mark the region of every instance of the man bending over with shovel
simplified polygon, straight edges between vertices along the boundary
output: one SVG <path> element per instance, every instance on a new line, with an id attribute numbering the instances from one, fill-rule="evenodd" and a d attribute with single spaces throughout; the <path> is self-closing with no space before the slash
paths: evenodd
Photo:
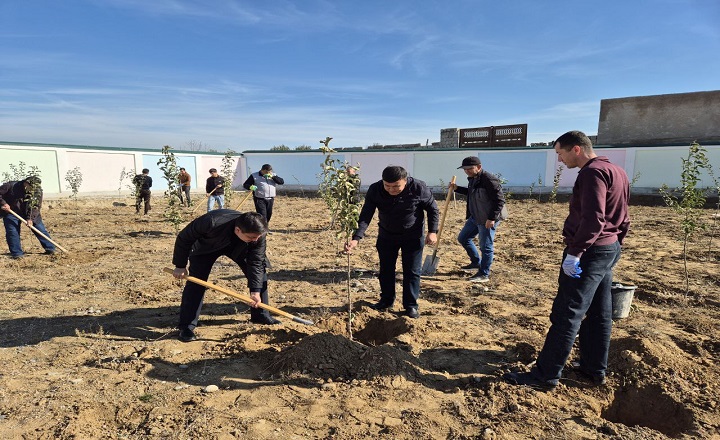
<path id="1" fill-rule="evenodd" d="M 49 234 L 45 228 L 40 213 L 43 196 L 40 177 L 30 176 L 21 181 L 10 181 L 0 186 L 0 215 L 3 219 L 6 233 L 6 239 L 12 259 L 21 259 L 25 254 L 21 245 L 20 228 L 23 223 L 41 232 L 45 237 L 34 230 L 33 232 L 44 249 L 46 254 L 53 255 L 56 249 L 54 244 L 46 238 Z M 16 215 L 11 215 L 11 211 L 26 221 L 22 222 Z"/>
<path id="2" fill-rule="evenodd" d="M 270 316 L 269 312 L 256 306 L 261 302 L 268 305 L 268 296 L 266 266 L 266 241 L 267 223 L 260 214 L 252 212 L 241 213 L 237 211 L 218 208 L 199 217 L 186 226 L 177 236 L 173 253 L 174 277 L 180 279 L 188 275 L 206 281 L 215 262 L 221 256 L 226 256 L 237 263 L 247 279 L 251 297 L 255 302 L 251 309 L 251 322 L 262 324 L 278 324 L 279 321 Z M 179 341 L 188 342 L 197 339 L 193 329 L 197 327 L 206 287 L 187 281 L 182 294 L 179 324 Z M 189 272 L 186 268 L 189 260 L 190 265 Z"/>

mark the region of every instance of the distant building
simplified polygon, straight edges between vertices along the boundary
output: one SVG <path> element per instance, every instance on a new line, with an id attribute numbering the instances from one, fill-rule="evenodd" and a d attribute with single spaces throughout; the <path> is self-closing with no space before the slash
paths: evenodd
<path id="1" fill-rule="evenodd" d="M 720 90 L 699 92 L 607 99 L 601 101 L 597 140 L 598 145 L 623 145 L 646 146 L 669 144 L 689 144 L 696 141 L 702 144 L 720 143 Z"/>

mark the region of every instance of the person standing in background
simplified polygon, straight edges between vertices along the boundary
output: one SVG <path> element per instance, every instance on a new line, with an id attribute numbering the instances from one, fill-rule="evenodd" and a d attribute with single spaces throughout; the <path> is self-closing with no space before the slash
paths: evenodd
<path id="1" fill-rule="evenodd" d="M 207 205 L 207 210 L 210 211 L 214 209 L 215 202 L 217 201 L 218 209 L 224 209 L 224 188 L 225 178 L 219 175 L 215 168 L 211 168 L 209 171 L 211 175 L 206 182 L 206 197 L 208 198 Z"/>
<path id="2" fill-rule="evenodd" d="M 191 186 L 191 177 L 185 168 L 181 167 L 180 172 L 178 176 L 178 180 L 180 185 L 180 189 L 179 193 L 181 204 L 183 204 L 183 193 L 186 200 L 185 205 L 190 208 L 191 204 L 190 192 Z"/>
<path id="3" fill-rule="evenodd" d="M 246 190 L 253 191 L 253 200 L 257 212 L 261 214 L 269 224 L 273 212 L 274 200 L 276 196 L 276 185 L 284 185 L 284 179 L 274 173 L 271 164 L 264 164 L 259 172 L 252 173 L 244 183 L 243 186 Z"/>
<path id="4" fill-rule="evenodd" d="M 148 213 L 151 209 L 151 195 L 152 179 L 149 175 L 149 169 L 145 168 L 142 172 L 134 177 L 133 182 L 136 188 L 136 214 L 140 214 L 140 206 L 144 201 L 144 215 L 148 215 Z"/>
<path id="5" fill-rule="evenodd" d="M 470 278 L 471 282 L 484 283 L 489 281 L 490 269 L 494 256 L 494 246 L 495 234 L 500 222 L 508 217 L 501 181 L 493 174 L 483 169 L 480 159 L 474 156 L 464 158 L 461 166 L 468 178 L 468 187 L 453 185 L 453 189 L 460 194 L 466 195 L 467 199 L 466 212 L 466 222 L 458 236 L 458 240 L 465 250 L 470 259 L 470 264 L 461 268 L 465 270 L 477 270 L 477 273 Z M 480 253 L 472 240 L 477 236 L 478 238 Z"/>

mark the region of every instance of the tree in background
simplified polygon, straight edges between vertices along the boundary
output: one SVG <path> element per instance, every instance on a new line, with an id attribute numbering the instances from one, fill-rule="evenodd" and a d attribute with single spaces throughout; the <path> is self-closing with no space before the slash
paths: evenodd
<path id="1" fill-rule="evenodd" d="M 683 255 L 685 279 L 685 295 L 689 293 L 689 275 L 687 263 L 687 247 L 689 239 L 697 230 L 706 228 L 706 224 L 702 220 L 702 209 L 705 205 L 708 188 L 698 188 L 703 171 L 712 174 L 712 168 L 706 155 L 706 151 L 698 142 L 693 142 L 690 147 L 687 158 L 682 158 L 681 175 L 681 186 L 674 191 L 670 190 L 666 184 L 662 185 L 660 192 L 665 202 L 680 218 L 680 225 L 683 236 Z"/>
<path id="2" fill-rule="evenodd" d="M 232 150 L 227 150 L 222 160 L 221 174 L 224 179 L 223 185 L 225 196 L 225 206 L 230 206 L 234 191 L 233 193 L 232 185 L 235 179 L 237 172 L 235 165 L 235 159 L 234 157 L 237 153 Z"/>
<path id="3" fill-rule="evenodd" d="M 67 188 L 72 191 L 70 198 L 74 199 L 77 208 L 77 196 L 81 185 L 83 180 L 83 176 L 81 171 L 79 167 L 76 167 L 71 170 L 68 170 L 66 174 L 65 179 L 68 183 Z"/>
<path id="4" fill-rule="evenodd" d="M 174 228 L 176 235 L 179 231 L 179 225 L 184 222 L 181 213 L 181 204 L 177 192 L 177 186 L 179 171 L 175 155 L 170 151 L 172 148 L 166 144 L 161 150 L 163 157 L 158 160 L 157 164 L 163 173 L 163 176 L 167 183 L 167 188 L 163 194 L 167 204 L 167 208 L 163 214 L 165 221 L 171 224 Z"/>
<path id="5" fill-rule="evenodd" d="M 279 145 L 277 145 L 270 148 L 270 151 L 289 151 L 290 149 L 289 147 L 283 144 Z"/>
<path id="6" fill-rule="evenodd" d="M 11 172 L 3 172 L 3 182 L 16 181 L 20 181 L 32 175 L 40 177 L 42 176 L 38 167 L 33 165 L 26 168 L 25 162 L 19 160 L 18 165 L 12 164 L 7 164 Z"/>

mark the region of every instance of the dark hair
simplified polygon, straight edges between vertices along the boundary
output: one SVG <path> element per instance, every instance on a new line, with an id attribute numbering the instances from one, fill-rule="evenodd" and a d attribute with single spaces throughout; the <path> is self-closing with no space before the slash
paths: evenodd
<path id="1" fill-rule="evenodd" d="M 41 182 L 41 181 L 40 177 L 33 175 L 27 177 L 27 178 L 23 180 L 32 187 L 40 186 Z"/>
<path id="2" fill-rule="evenodd" d="M 212 168 L 208 171 L 211 173 L 217 172 L 218 171 L 214 168 Z"/>
<path id="3" fill-rule="evenodd" d="M 269 164 L 263 164 L 261 168 L 261 170 L 265 170 L 272 171 L 272 166 Z"/>
<path id="4" fill-rule="evenodd" d="M 558 144 L 561 149 L 568 151 L 576 145 L 580 146 L 585 152 L 592 152 L 592 143 L 588 137 L 584 133 L 580 131 L 569 131 L 558 138 L 552 145 Z"/>
<path id="5" fill-rule="evenodd" d="M 243 233 L 263 234 L 267 232 L 268 224 L 264 217 L 260 214 L 256 212 L 244 212 L 235 221 L 235 226 L 239 228 Z"/>
<path id="6" fill-rule="evenodd" d="M 186 169 L 184 167 L 180 167 L 179 170 L 183 171 Z"/>
<path id="7" fill-rule="evenodd" d="M 145 174 L 149 173 L 149 169 L 145 168 L 143 170 L 142 168 L 142 173 Z"/>
<path id="8" fill-rule="evenodd" d="M 386 182 L 393 183 L 407 178 L 407 171 L 403 167 L 397 166 L 388 166 L 383 170 L 382 175 L 382 180 Z"/>

